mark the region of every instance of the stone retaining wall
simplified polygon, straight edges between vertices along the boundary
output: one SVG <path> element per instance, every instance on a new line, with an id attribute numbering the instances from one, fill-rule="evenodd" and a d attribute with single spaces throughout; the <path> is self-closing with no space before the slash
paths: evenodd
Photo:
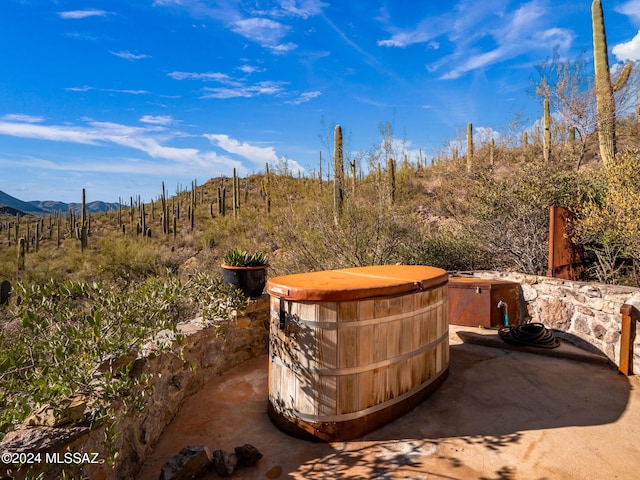
<path id="1" fill-rule="evenodd" d="M 265 296 L 251 303 L 248 308 L 234 319 L 212 326 L 205 326 L 201 318 L 178 324 L 178 330 L 186 336 L 174 350 L 154 355 L 153 341 L 149 343 L 142 356 L 135 361 L 132 371 L 138 374 L 146 373 L 153 376 L 153 389 L 143 411 L 120 419 L 116 426 L 119 436 L 110 450 L 119 454 L 113 467 L 106 462 L 110 455 L 104 443 L 106 425 L 92 428 L 83 424 L 70 427 L 33 427 L 21 426 L 6 435 L 0 444 L 0 452 L 42 453 L 41 462 L 35 472 L 46 471 L 44 478 L 59 478 L 63 468 L 74 473 L 74 478 L 109 479 L 135 478 L 138 470 L 159 439 L 164 429 L 171 421 L 186 398 L 200 390 L 204 384 L 233 367 L 251 358 L 267 353 L 268 343 L 269 299 Z M 44 464 L 45 453 L 59 452 L 63 456 L 66 451 L 89 453 L 96 452 L 103 463 L 83 465 L 81 469 L 72 465 Z M 155 343 L 173 343 L 173 338 L 168 331 L 158 333 Z M 26 472 L 22 472 L 13 478 L 23 478 Z M 0 478 L 4 478 L 1 467 Z M 36 477 L 31 471 L 30 478 Z"/>
<path id="2" fill-rule="evenodd" d="M 468 273 L 475 277 L 514 281 L 520 283 L 522 288 L 521 309 L 521 317 L 576 336 L 602 351 L 615 364 L 619 366 L 621 321 L 620 307 L 624 304 L 629 304 L 640 310 L 640 288 L 570 281 L 540 276 L 500 272 L 477 271 Z M 640 342 L 636 341 L 634 345 L 634 363 L 636 370 L 640 370 Z"/>

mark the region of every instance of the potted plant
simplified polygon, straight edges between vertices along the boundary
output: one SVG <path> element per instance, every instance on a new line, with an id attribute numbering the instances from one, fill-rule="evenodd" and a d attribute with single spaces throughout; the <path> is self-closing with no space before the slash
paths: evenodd
<path id="1" fill-rule="evenodd" d="M 269 266 L 268 259 L 263 253 L 250 253 L 237 248 L 227 252 L 223 258 L 222 268 L 223 270 L 223 283 L 226 285 L 234 285 L 242 290 L 247 297 L 255 298 L 261 295 L 266 283 L 266 270 Z"/>

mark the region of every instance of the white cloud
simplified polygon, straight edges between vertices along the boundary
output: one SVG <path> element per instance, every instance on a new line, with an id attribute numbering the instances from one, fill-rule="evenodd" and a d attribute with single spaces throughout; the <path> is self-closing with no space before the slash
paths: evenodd
<path id="1" fill-rule="evenodd" d="M 163 131 L 163 136 L 156 136 L 155 127 L 135 127 L 109 122 L 90 121 L 84 126 L 35 125 L 30 123 L 8 122 L 0 122 L 0 135 L 42 140 L 100 146 L 118 145 L 145 153 L 150 158 L 161 160 L 166 160 L 188 166 L 198 165 L 203 167 L 218 164 L 227 166 L 231 163 L 239 166 L 236 161 L 212 152 L 203 152 L 195 148 L 178 148 L 164 144 L 176 136 Z M 242 168 L 244 174 L 247 170 Z"/>
<path id="2" fill-rule="evenodd" d="M 310 92 L 305 92 L 300 95 L 300 97 L 296 98 L 296 99 L 285 102 L 285 103 L 293 105 L 297 105 L 308 102 L 309 101 L 321 95 L 321 91 L 308 91 Z"/>
<path id="3" fill-rule="evenodd" d="M 511 18 L 502 32 L 505 37 L 505 40 L 510 41 L 522 39 L 522 32 L 529 32 L 532 25 L 534 25 L 536 21 L 544 16 L 547 11 L 535 0 L 528 3 L 524 4 L 511 15 Z"/>
<path id="4" fill-rule="evenodd" d="M 102 88 L 93 87 L 85 85 L 81 87 L 68 87 L 64 90 L 78 92 L 96 91 L 100 91 L 116 93 L 122 93 L 134 95 L 145 95 L 150 93 L 149 91 L 145 90 L 116 89 Z"/>
<path id="5" fill-rule="evenodd" d="M 81 19 L 93 16 L 99 16 L 101 17 L 109 15 L 109 12 L 103 10 L 93 9 L 87 9 L 83 10 L 68 11 L 58 12 L 59 17 L 63 19 Z"/>
<path id="6" fill-rule="evenodd" d="M 145 123 L 157 125 L 168 125 L 174 122 L 172 116 L 166 116 L 143 115 L 139 120 L 140 122 Z"/>
<path id="7" fill-rule="evenodd" d="M 393 27 L 389 28 L 394 31 L 390 38 L 384 40 L 380 40 L 376 43 L 379 46 L 403 48 L 414 44 L 432 41 L 436 37 L 444 33 L 446 24 L 450 24 L 450 20 L 445 20 L 440 18 L 428 17 L 419 22 L 415 28 L 411 29 L 400 29 Z"/>
<path id="8" fill-rule="evenodd" d="M 98 89 L 100 90 L 110 92 L 118 93 L 122 93 L 134 95 L 146 95 L 150 93 L 149 91 L 145 90 L 138 90 L 116 89 Z"/>
<path id="9" fill-rule="evenodd" d="M 70 87 L 66 88 L 66 90 L 71 91 L 82 92 L 86 92 L 94 89 L 95 88 L 86 85 L 85 86 L 79 87 Z"/>
<path id="10" fill-rule="evenodd" d="M 618 60 L 622 62 L 627 61 L 636 61 L 640 60 L 640 32 L 639 30 L 635 37 L 631 40 L 627 42 L 622 43 L 615 45 L 612 49 L 612 53 L 616 56 Z M 640 0 L 638 3 L 640 4 Z"/>
<path id="11" fill-rule="evenodd" d="M 225 134 L 206 134 L 204 136 L 217 146 L 222 149 L 230 153 L 238 155 L 256 164 L 262 165 L 268 162 L 272 163 L 278 161 L 278 157 L 273 147 L 259 147 L 251 145 L 246 142 L 241 142 L 232 138 Z"/>
<path id="12" fill-rule="evenodd" d="M 441 79 L 455 79 L 468 72 L 488 67 L 495 64 L 537 51 L 541 51 L 556 45 L 563 51 L 569 49 L 574 39 L 574 32 L 547 24 L 549 17 L 547 3 L 542 0 L 532 0 L 521 4 L 514 10 L 509 11 L 510 2 L 506 0 L 488 0 L 481 2 L 470 0 L 459 0 L 452 11 L 439 16 L 429 16 L 420 20 L 415 27 L 402 29 L 388 24 L 387 28 L 392 34 L 389 38 L 378 41 L 378 46 L 395 47 L 406 47 L 423 42 L 431 49 L 441 49 L 440 37 L 446 37 L 447 41 L 453 45 L 453 52 L 426 66 L 427 70 L 431 72 L 446 68 L 446 72 L 441 75 Z M 389 15 L 382 17 L 381 21 L 389 24 Z"/>
<path id="13" fill-rule="evenodd" d="M 492 128 L 490 127 L 475 127 L 473 137 L 475 142 L 479 144 L 488 144 L 492 138 L 496 141 L 500 139 L 500 133 Z"/>
<path id="14" fill-rule="evenodd" d="M 281 81 L 262 81 L 251 84 L 247 83 L 247 79 L 241 78 L 234 78 L 226 74 L 218 72 L 197 73 L 195 72 L 172 72 L 168 74 L 171 78 L 179 80 L 189 79 L 207 81 L 214 81 L 219 83 L 223 86 L 217 87 L 204 87 L 205 94 L 199 98 L 216 98 L 221 99 L 236 98 L 240 97 L 249 98 L 261 95 L 281 95 L 284 91 L 284 86 L 289 83 Z M 256 71 L 250 67 L 249 71 Z"/>
<path id="15" fill-rule="evenodd" d="M 61 160 L 44 159 L 33 155 L 8 157 L 0 155 L 0 165 L 12 169 L 28 166 L 42 170 L 83 173 L 126 174 L 139 174 L 158 177 L 210 177 L 213 173 L 229 175 L 235 167 L 239 175 L 245 175 L 268 162 L 276 168 L 284 166 L 291 172 L 305 171 L 296 161 L 277 155 L 275 148 L 271 146 L 261 146 L 237 140 L 225 134 L 203 135 L 211 143 L 200 148 L 182 148 L 171 145 L 172 140 L 186 136 L 183 132 L 169 130 L 164 125 L 173 121 L 172 117 L 147 115 L 141 117 L 140 121 L 151 125 L 136 126 L 89 120 L 80 125 L 40 125 L 22 121 L 6 121 L 6 118 L 22 118 L 20 114 L 4 115 L 5 120 L 0 120 L 0 135 L 31 139 L 30 144 L 34 145 L 34 140 L 80 144 L 103 151 L 87 163 L 86 156 L 65 155 Z M 129 152 L 140 152 L 139 157 Z M 113 147 L 120 147 L 115 153 Z"/>
<path id="16" fill-rule="evenodd" d="M 278 157 L 274 148 L 270 146 L 266 147 L 255 146 L 245 142 L 234 139 L 225 134 L 206 134 L 205 137 L 218 147 L 229 153 L 237 155 L 257 165 L 261 166 L 267 163 L 278 166 L 284 164 L 289 171 L 306 171 L 303 167 L 293 160 L 282 157 Z"/>
<path id="17" fill-rule="evenodd" d="M 13 122 L 38 123 L 39 123 L 44 121 L 44 117 L 39 116 L 35 116 L 23 114 L 6 114 L 1 117 L 4 121 Z"/>
<path id="18" fill-rule="evenodd" d="M 284 53 L 297 47 L 292 43 L 280 44 L 281 40 L 289 31 L 291 27 L 267 18 L 260 18 L 254 17 L 252 18 L 245 18 L 235 21 L 231 26 L 231 30 L 236 33 L 265 47 L 270 49 L 276 53 Z"/>
<path id="19" fill-rule="evenodd" d="M 262 72 L 266 71 L 266 69 L 254 66 L 248 65 L 244 65 L 239 67 L 238 68 L 238 69 L 245 73 L 250 74 L 255 73 Z"/>
<path id="20" fill-rule="evenodd" d="M 178 7 L 186 10 L 193 16 L 197 18 L 208 17 L 220 21 L 231 31 L 269 50 L 276 55 L 281 55 L 292 51 L 298 47 L 295 43 L 283 41 L 284 37 L 294 28 L 280 20 L 290 18 L 308 19 L 309 17 L 319 15 L 328 4 L 320 0 L 279 0 L 264 3 L 271 4 L 266 9 L 252 6 L 255 2 L 212 2 L 200 0 L 155 0 L 153 5 L 163 7 Z"/>
<path id="21" fill-rule="evenodd" d="M 615 8 L 616 12 L 629 16 L 635 24 L 640 24 L 640 0 L 630 0 Z"/>
<path id="22" fill-rule="evenodd" d="M 542 34 L 540 39 L 548 45 L 558 46 L 557 47 L 562 50 L 568 50 L 571 46 L 575 38 L 574 33 L 569 30 L 561 28 L 553 28 L 546 30 Z"/>
<path id="23" fill-rule="evenodd" d="M 131 52 L 127 51 L 118 52 L 110 51 L 110 53 L 121 58 L 123 58 L 131 61 L 143 59 L 148 58 L 150 58 L 150 56 L 145 54 L 135 54 Z"/>
<path id="24" fill-rule="evenodd" d="M 99 140 L 94 134 L 83 129 L 63 126 L 54 126 L 36 125 L 32 123 L 8 122 L 0 122 L 0 134 L 16 137 L 64 142 L 68 142 L 84 144 L 97 144 Z"/>
<path id="25" fill-rule="evenodd" d="M 569 49 L 575 37 L 571 31 L 555 27 L 546 29 L 539 33 L 541 21 L 546 17 L 547 11 L 538 0 L 532 0 L 511 13 L 504 15 L 499 27 L 487 30 L 485 34 L 492 37 L 499 46 L 490 51 L 469 56 L 459 54 L 469 49 L 469 45 L 464 45 L 464 50 L 458 47 L 457 53 L 447 60 L 457 62 L 459 58 L 466 58 L 463 63 L 452 68 L 440 78 L 445 79 L 455 79 L 467 72 L 487 67 L 551 45 L 558 45 L 561 50 Z"/>
<path id="26" fill-rule="evenodd" d="M 168 75 L 172 78 L 178 80 L 187 80 L 216 81 L 225 85 L 240 86 L 243 84 L 238 80 L 236 80 L 226 74 L 218 72 L 206 72 L 202 73 L 192 72 L 170 72 Z"/>
<path id="27" fill-rule="evenodd" d="M 328 4 L 319 0 L 280 0 L 280 5 L 283 10 L 288 13 L 295 16 L 299 16 L 306 19 L 311 16 L 321 14 L 324 7 L 328 6 Z"/>
<path id="28" fill-rule="evenodd" d="M 295 17 L 299 17 L 305 19 L 322 13 L 322 9 L 328 5 L 320 0 L 278 0 L 278 6 L 269 10 L 256 10 L 251 13 L 257 15 L 264 15 L 278 17 L 284 17 L 288 16 Z"/>
<path id="29" fill-rule="evenodd" d="M 243 85 L 212 88 L 205 88 L 204 90 L 211 93 L 204 94 L 201 98 L 213 98 L 224 99 L 240 97 L 249 98 L 261 95 L 278 95 L 283 93 L 286 82 L 276 81 L 264 81 L 251 85 Z"/>
<path id="30" fill-rule="evenodd" d="M 166 6 L 175 5 L 184 6 L 186 2 L 184 1 L 186 0 L 154 0 L 153 5 L 154 6 Z"/>
<path id="31" fill-rule="evenodd" d="M 448 72 L 441 77 L 443 79 L 454 79 L 459 77 L 466 72 L 485 67 L 504 59 L 505 55 L 505 49 L 499 48 L 492 51 L 473 56 L 461 65 Z"/>
<path id="32" fill-rule="evenodd" d="M 270 49 L 273 53 L 277 55 L 281 55 L 289 52 L 297 48 L 297 44 L 290 42 L 274 45 L 262 45 Z"/>

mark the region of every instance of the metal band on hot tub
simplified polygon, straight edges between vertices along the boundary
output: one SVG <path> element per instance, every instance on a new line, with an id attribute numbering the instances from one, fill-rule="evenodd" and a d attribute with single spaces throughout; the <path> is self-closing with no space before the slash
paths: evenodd
<path id="1" fill-rule="evenodd" d="M 449 333 L 448 328 L 439 338 L 434 341 L 415 350 L 392 358 L 366 364 L 355 367 L 333 368 L 328 369 L 318 368 L 305 368 L 289 364 L 273 354 L 271 356 L 271 360 L 277 364 L 295 372 L 302 372 L 323 375 L 334 375 L 338 376 L 355 374 L 365 372 L 373 369 L 387 366 L 404 361 L 437 347 L 442 341 L 448 338 Z"/>
<path id="2" fill-rule="evenodd" d="M 383 317 L 378 317 L 365 320 L 357 320 L 357 322 L 332 321 L 328 322 L 321 322 L 306 320 L 294 316 L 290 317 L 295 319 L 295 324 L 305 325 L 311 327 L 321 328 L 329 330 L 336 330 L 341 328 L 349 328 L 367 326 L 385 323 L 400 319 L 406 319 L 407 312 Z M 413 316 L 417 316 L 443 306 L 446 302 L 448 305 L 448 297 L 444 295 L 443 299 L 438 302 L 418 310 L 412 312 Z M 278 320 L 278 313 L 272 310 L 271 318 Z M 284 300 L 287 302 L 293 302 L 289 300 Z"/>

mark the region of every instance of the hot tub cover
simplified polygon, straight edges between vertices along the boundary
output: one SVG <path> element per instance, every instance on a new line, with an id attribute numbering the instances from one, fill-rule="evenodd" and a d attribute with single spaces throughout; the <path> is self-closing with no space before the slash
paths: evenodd
<path id="1" fill-rule="evenodd" d="M 428 289 L 448 281 L 448 276 L 445 270 L 429 266 L 407 265 L 383 265 L 377 266 L 360 267 L 304 273 L 275 277 L 268 280 L 266 288 L 268 293 L 273 296 L 289 300 L 306 301 L 338 302 L 385 296 L 393 296 Z"/>

